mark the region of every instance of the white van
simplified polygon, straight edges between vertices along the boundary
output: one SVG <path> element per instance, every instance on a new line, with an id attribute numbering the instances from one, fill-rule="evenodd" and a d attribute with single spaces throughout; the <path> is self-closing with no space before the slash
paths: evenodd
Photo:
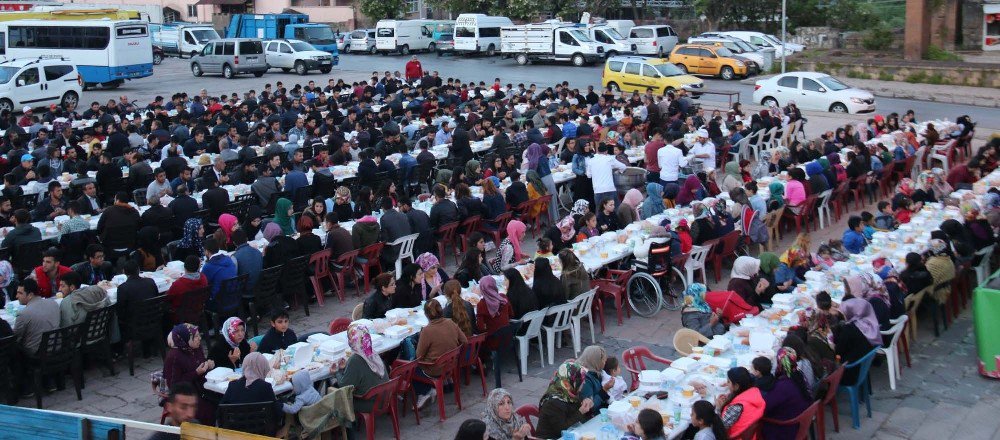
<path id="1" fill-rule="evenodd" d="M 724 32 L 718 32 L 718 34 L 738 38 L 755 46 L 762 48 L 775 48 L 775 57 L 778 58 L 791 55 L 794 51 L 789 46 L 782 47 L 780 41 L 772 41 L 767 35 L 760 32 L 748 31 L 728 31 Z"/>
<path id="2" fill-rule="evenodd" d="M 636 45 L 623 36 L 616 28 L 605 24 L 599 24 L 597 25 L 590 25 L 586 27 L 589 38 L 603 47 L 606 57 L 610 57 L 618 55 L 626 55 L 636 53 Z"/>
<path id="3" fill-rule="evenodd" d="M 221 38 L 217 32 L 211 25 L 205 24 L 149 24 L 149 31 L 152 40 L 152 44 L 161 47 L 166 55 L 172 55 L 192 57 L 199 52 L 207 42 Z"/>
<path id="4" fill-rule="evenodd" d="M 489 16 L 482 14 L 460 14 L 455 22 L 454 35 L 454 42 L 455 52 L 468 53 L 484 53 L 489 56 L 495 55 L 501 46 L 500 36 L 502 27 L 514 26 L 512 22 L 508 17 Z"/>
<path id="5" fill-rule="evenodd" d="M 83 81 L 74 64 L 58 56 L 44 56 L 46 57 L 16 58 L 0 62 L 0 111 L 17 112 L 27 108 L 49 107 L 52 103 L 66 108 L 68 104 L 77 105 L 82 91 Z"/>
<path id="6" fill-rule="evenodd" d="M 346 47 L 350 52 L 357 53 L 366 53 L 373 54 L 377 53 L 375 38 L 375 29 L 359 29 L 354 31 L 350 35 L 350 42 Z"/>
<path id="7" fill-rule="evenodd" d="M 407 56 L 411 51 L 427 51 L 433 42 L 433 34 L 430 28 L 432 21 L 428 20 L 381 20 L 376 24 L 375 37 L 376 50 L 381 53 L 398 52 Z"/>
<path id="8" fill-rule="evenodd" d="M 571 61 L 574 66 L 580 66 L 600 60 L 604 58 L 604 46 L 592 41 L 583 27 L 552 20 L 546 22 L 507 27 L 501 28 L 501 51 L 504 57 L 514 56 L 519 65 L 525 65 L 534 60 L 557 61 Z"/>
<path id="9" fill-rule="evenodd" d="M 678 42 L 678 36 L 669 25 L 645 25 L 632 27 L 629 34 L 629 40 L 636 45 L 636 53 L 643 55 L 653 55 L 663 58 L 668 57 L 670 53 Z"/>

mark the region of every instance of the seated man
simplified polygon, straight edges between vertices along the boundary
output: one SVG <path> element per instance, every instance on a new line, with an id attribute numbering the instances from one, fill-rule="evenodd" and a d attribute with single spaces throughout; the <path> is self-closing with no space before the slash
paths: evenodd
<path id="1" fill-rule="evenodd" d="M 87 260 L 76 264 L 70 268 L 81 276 L 81 283 L 89 285 L 95 285 L 102 281 L 109 281 L 113 276 L 113 268 L 111 263 L 105 260 L 105 252 L 103 246 L 95 243 L 87 246 L 85 253 Z"/>
<path id="2" fill-rule="evenodd" d="M 34 269 L 28 277 L 34 279 L 38 285 L 38 294 L 43 297 L 47 298 L 53 296 L 59 289 L 59 281 L 64 275 L 72 271 L 70 268 L 60 264 L 61 252 L 58 248 L 52 247 L 43 253 L 42 264 Z"/>

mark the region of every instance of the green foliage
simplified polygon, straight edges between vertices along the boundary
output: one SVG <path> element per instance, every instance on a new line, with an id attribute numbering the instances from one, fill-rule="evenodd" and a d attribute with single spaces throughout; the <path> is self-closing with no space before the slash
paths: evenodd
<path id="1" fill-rule="evenodd" d="M 834 27 L 843 31 L 862 31 L 871 28 L 873 24 L 881 24 L 883 20 L 884 16 L 875 13 L 870 2 L 859 0 L 837 0 L 831 2 L 828 7 L 824 9 L 823 14 L 827 19 L 827 25 Z"/>
<path id="2" fill-rule="evenodd" d="M 910 74 L 905 77 L 903 81 L 910 83 L 923 83 L 927 82 L 928 76 L 924 71 L 917 71 Z"/>
<path id="3" fill-rule="evenodd" d="M 927 50 L 924 59 L 928 60 L 939 61 L 962 61 L 962 57 L 956 54 L 943 49 L 934 45 L 930 45 Z"/>
<path id="4" fill-rule="evenodd" d="M 383 19 L 391 19 L 400 17 L 403 13 L 405 4 L 404 0 L 358 0 L 358 4 L 360 11 L 374 22 Z"/>
<path id="5" fill-rule="evenodd" d="M 878 75 L 878 79 L 882 81 L 893 81 L 895 80 L 893 75 L 889 73 L 882 71 L 880 71 Z"/>
<path id="6" fill-rule="evenodd" d="M 845 76 L 849 78 L 858 79 L 871 79 L 871 77 L 866 73 L 862 71 L 853 70 L 849 70 L 846 74 Z"/>
<path id="7" fill-rule="evenodd" d="M 884 50 L 890 47 L 894 38 L 894 35 L 892 31 L 886 28 L 878 27 L 870 30 L 865 33 L 862 39 L 862 46 L 868 50 Z"/>

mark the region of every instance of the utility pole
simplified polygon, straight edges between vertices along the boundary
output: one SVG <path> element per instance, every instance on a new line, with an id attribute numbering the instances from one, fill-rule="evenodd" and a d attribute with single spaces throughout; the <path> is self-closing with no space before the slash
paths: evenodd
<path id="1" fill-rule="evenodd" d="M 786 24 L 787 20 L 786 9 L 786 4 L 787 0 L 782 0 L 782 8 L 781 31 L 781 41 L 782 45 L 781 50 L 781 73 L 786 73 L 786 56 L 785 52 L 786 38 Z"/>

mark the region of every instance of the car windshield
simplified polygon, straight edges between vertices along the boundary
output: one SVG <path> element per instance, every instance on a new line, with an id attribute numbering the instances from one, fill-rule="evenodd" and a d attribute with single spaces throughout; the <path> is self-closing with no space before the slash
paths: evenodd
<path id="1" fill-rule="evenodd" d="M 753 52 L 757 50 L 754 47 L 747 43 L 741 40 L 736 40 L 731 42 L 733 43 L 741 48 L 746 52 Z"/>
<path id="2" fill-rule="evenodd" d="M 615 40 L 625 40 L 626 38 L 621 35 L 616 29 L 609 27 L 605 28 L 603 28 L 603 31 L 611 38 Z"/>
<path id="3" fill-rule="evenodd" d="M 441 34 L 439 38 L 438 37 L 438 41 L 452 41 L 454 37 L 453 36 L 452 34 Z"/>
<path id="4" fill-rule="evenodd" d="M 764 34 L 764 38 L 775 44 L 781 45 L 780 44 L 782 43 L 777 38 L 773 36 L 768 34 Z"/>
<path id="5" fill-rule="evenodd" d="M 655 65 L 656 70 L 662 75 L 666 77 L 676 76 L 685 74 L 680 69 L 673 64 L 668 63 L 661 64 Z"/>
<path id="6" fill-rule="evenodd" d="M 728 49 L 724 47 L 718 47 L 720 48 L 716 48 L 716 54 L 721 57 L 731 57 L 733 56 L 733 52 Z"/>
<path id="7" fill-rule="evenodd" d="M 821 83 L 830 91 L 837 91 L 844 90 L 849 88 L 849 86 L 830 76 L 822 77 L 816 79 Z"/>
<path id="8" fill-rule="evenodd" d="M 303 51 L 316 51 L 315 47 L 308 43 L 302 42 L 290 42 L 292 47 L 296 52 Z"/>
<path id="9" fill-rule="evenodd" d="M 739 54 L 744 53 L 745 51 L 735 43 L 727 41 L 722 43 L 725 48 L 734 53 Z"/>
<path id="10" fill-rule="evenodd" d="M 570 32 L 578 41 L 583 43 L 590 42 L 592 41 L 586 33 L 580 30 L 574 30 Z"/>
<path id="11" fill-rule="evenodd" d="M 10 81 L 13 76 L 19 71 L 19 68 L 7 66 L 0 66 L 0 84 L 4 84 Z"/>
<path id="12" fill-rule="evenodd" d="M 219 34 L 215 30 L 211 29 L 198 29 L 196 30 L 190 30 L 191 33 L 196 39 L 199 43 L 206 43 L 211 40 L 220 38 Z"/>
<path id="13" fill-rule="evenodd" d="M 330 44 L 334 39 L 334 35 L 331 29 L 327 26 L 310 26 L 308 27 L 297 28 L 295 32 L 296 37 L 311 43 L 322 44 Z"/>

